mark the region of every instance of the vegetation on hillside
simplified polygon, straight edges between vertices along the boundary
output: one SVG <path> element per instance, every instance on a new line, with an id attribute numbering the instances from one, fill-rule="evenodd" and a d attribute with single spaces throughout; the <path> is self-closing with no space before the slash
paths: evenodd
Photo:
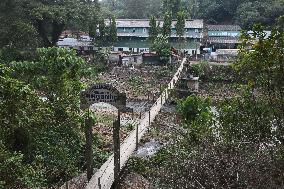
<path id="1" fill-rule="evenodd" d="M 66 181 L 84 171 L 85 165 L 84 150 L 85 140 L 83 122 L 84 118 L 80 109 L 80 93 L 84 86 L 81 79 L 84 75 L 85 62 L 76 55 L 75 51 L 55 48 L 50 48 L 46 49 L 38 49 L 35 61 L 15 62 L 10 62 L 6 63 L 1 60 L 0 69 L 0 132 L 0 186 L 7 188 L 24 188 L 50 186 Z"/>
<path id="2" fill-rule="evenodd" d="M 205 19 L 206 22 L 210 24 L 233 24 L 231 23 L 240 24 L 245 29 L 250 29 L 256 23 L 260 23 L 267 26 L 272 26 L 276 23 L 276 19 L 280 16 L 284 14 L 284 0 L 225 0 L 227 1 L 219 0 L 154 0 L 145 0 L 137 2 L 136 0 L 103 0 L 101 4 L 104 15 L 110 15 L 114 14 L 119 18 L 148 18 L 152 15 L 158 18 L 162 18 L 167 11 L 171 13 L 176 20 L 179 11 L 185 11 L 187 18 L 198 19 Z"/>
<path id="3" fill-rule="evenodd" d="M 141 174 L 150 180 L 155 187 L 162 188 L 283 188 L 283 173 L 284 169 L 283 146 L 284 109 L 283 104 L 284 85 L 283 81 L 284 61 L 284 35 L 282 27 L 275 28 L 269 38 L 265 40 L 262 26 L 255 26 L 253 36 L 243 36 L 244 42 L 241 49 L 239 58 L 234 67 L 236 75 L 241 79 L 242 88 L 237 96 L 231 96 L 217 104 L 213 112 L 210 100 L 195 96 L 190 96 L 180 101 L 177 106 L 177 111 L 181 127 L 172 132 L 170 143 L 164 146 L 155 156 L 148 159 L 132 158 L 128 165 L 130 169 Z"/>

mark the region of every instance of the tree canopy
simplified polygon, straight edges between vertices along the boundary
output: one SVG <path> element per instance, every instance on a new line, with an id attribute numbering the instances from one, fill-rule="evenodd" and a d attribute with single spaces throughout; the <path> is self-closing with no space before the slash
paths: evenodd
<path id="1" fill-rule="evenodd" d="M 59 1 L 31 0 L 5 0 L 1 2 L 0 6 L 3 11 L 0 11 L 0 18 L 5 21 L 1 23 L 1 35 L 4 39 L 1 39 L 1 47 L 6 46 L 24 46 L 29 47 L 29 43 L 37 41 L 43 46 L 46 47 L 54 46 L 63 30 L 68 28 L 77 29 L 88 31 L 89 22 L 99 15 L 99 8 L 96 1 L 86 0 L 63 0 Z M 14 36 L 12 37 L 6 37 L 8 36 Z M 27 38 L 23 37 L 27 36 Z"/>
<path id="2" fill-rule="evenodd" d="M 210 24 L 239 24 L 246 29 L 251 29 L 254 23 L 260 23 L 266 26 L 272 27 L 278 17 L 284 14 L 284 4 L 283 0 L 228 0 L 227 1 L 221 0 L 170 0 L 157 0 L 141 1 L 138 3 L 133 3 L 133 0 L 102 0 L 102 9 L 109 14 L 115 14 L 119 18 L 148 18 L 152 15 L 159 19 L 163 18 L 164 14 L 168 12 L 172 13 L 173 18 L 176 19 L 178 11 L 185 11 L 186 17 L 194 19 L 203 19 Z"/>

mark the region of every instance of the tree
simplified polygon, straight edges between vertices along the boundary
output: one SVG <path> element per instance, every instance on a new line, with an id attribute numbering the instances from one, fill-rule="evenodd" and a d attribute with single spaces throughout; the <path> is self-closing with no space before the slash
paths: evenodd
<path id="1" fill-rule="evenodd" d="M 9 68 L 5 68 L 4 63 L 0 63 L 0 96 L 1 100 L 0 105 L 0 147 L 0 151 L 7 155 L 1 155 L 0 162 L 1 165 L 0 170 L 0 183 L 4 181 L 4 186 L 16 188 L 29 187 L 37 187 L 52 186 L 57 183 L 61 184 L 83 170 L 84 166 L 84 130 L 82 127 L 82 119 L 80 113 L 80 93 L 83 88 L 81 81 L 85 62 L 81 58 L 77 57 L 76 52 L 65 49 L 55 48 L 37 50 L 37 57 L 34 61 L 14 62 L 8 64 Z M 18 170 L 19 174 L 11 177 L 7 171 L 13 169 Z M 12 71 L 4 71 L 8 69 Z M 10 164 L 7 162 L 11 160 Z"/>
<path id="2" fill-rule="evenodd" d="M 152 44 L 157 37 L 158 37 L 159 31 L 159 25 L 157 25 L 157 22 L 155 17 L 153 16 L 151 16 L 150 19 L 149 26 L 150 24 L 149 33 L 149 39 L 151 43 L 152 41 Z"/>
<path id="3" fill-rule="evenodd" d="M 99 35 L 98 35 L 96 40 L 95 41 L 96 44 L 101 47 L 102 46 L 106 45 L 108 32 L 107 29 L 106 24 L 105 26 L 105 21 L 104 19 L 100 19 L 99 22 L 98 26 L 99 30 Z"/>
<path id="4" fill-rule="evenodd" d="M 37 39 L 37 31 L 33 26 L 31 20 L 25 17 L 25 12 L 19 5 L 17 0 L 4 0 L 0 2 L 0 21 L 1 19 L 0 26 L 0 49 L 3 48 L 9 49 L 8 51 L 16 50 L 20 49 L 24 50 L 37 47 L 39 42 Z"/>
<path id="5" fill-rule="evenodd" d="M 212 134 L 213 120 L 212 122 L 213 115 L 211 111 L 211 103 L 210 99 L 203 99 L 198 97 L 194 95 L 190 96 L 189 96 L 185 99 L 180 100 L 178 103 L 177 107 L 177 111 L 180 116 L 182 119 L 183 127 L 187 129 L 187 131 L 189 143 L 197 145 L 201 143 L 202 139 L 208 136 L 211 136 Z"/>
<path id="6" fill-rule="evenodd" d="M 97 36 L 97 32 L 98 20 L 96 16 L 95 18 L 90 21 L 89 26 L 89 30 L 88 28 L 89 34 L 89 35 L 92 39 L 94 41 Z"/>
<path id="7" fill-rule="evenodd" d="M 177 17 L 177 22 L 175 26 L 176 28 L 176 32 L 179 38 L 179 41 L 181 44 L 181 40 L 184 35 L 185 31 L 185 14 L 182 10 L 182 12 L 178 12 Z"/>
<path id="8" fill-rule="evenodd" d="M 168 37 L 172 36 L 171 35 L 172 21 L 172 16 L 170 12 L 166 12 L 164 16 L 163 29 L 162 31 L 163 35 L 163 36 Z"/>
<path id="9" fill-rule="evenodd" d="M 151 47 L 151 51 L 156 51 L 158 56 L 160 57 L 161 62 L 166 63 L 168 63 L 170 59 L 171 53 L 171 46 L 168 41 L 168 38 L 163 36 L 158 36 L 154 41 L 154 42 Z"/>
<path id="10" fill-rule="evenodd" d="M 147 3 L 147 0 L 140 0 L 138 4 L 136 0 L 124 0 L 123 6 L 124 5 L 123 9 L 125 14 L 124 13 L 123 18 L 131 18 L 135 19 L 144 18 L 146 17 L 145 10 L 144 6 L 145 7 Z"/>
<path id="11" fill-rule="evenodd" d="M 235 15 L 235 19 L 243 28 L 252 30 L 251 29 L 255 23 L 259 23 L 267 26 L 271 26 L 276 23 L 277 18 L 282 15 L 284 14 L 284 10 L 283 5 L 284 7 L 284 1 L 274 0 L 273 1 L 269 1 L 259 2 L 261 1 L 255 2 L 245 2 L 239 5 L 236 11 Z"/>
<path id="12" fill-rule="evenodd" d="M 6 0 L 0 5 L 5 9 L 12 11 L 8 14 L 1 14 L 2 20 L 13 20 L 13 23 L 18 27 L 24 26 L 31 29 L 23 32 L 28 32 L 28 33 L 36 31 L 38 38 L 42 43 L 46 47 L 55 46 L 63 30 L 69 27 L 75 28 L 79 28 L 87 31 L 89 23 L 94 17 L 98 15 L 99 8 L 97 2 L 88 0 L 86 1 L 75 0 L 59 1 L 54 0 L 50 1 L 38 0 L 12 0 L 11 3 Z M 15 33 L 11 28 L 10 32 L 13 34 Z M 9 39 L 7 43 L 15 39 Z"/>
<path id="13" fill-rule="evenodd" d="M 110 20 L 109 34 L 109 38 L 111 45 L 114 45 L 115 42 L 117 42 L 117 32 L 116 21 L 114 16 L 112 16 L 112 18 Z"/>
<path id="14" fill-rule="evenodd" d="M 210 101 L 201 97 L 191 96 L 178 102 L 177 110 L 181 123 L 181 129 L 177 126 L 171 137 L 171 145 L 163 148 L 153 157 L 148 160 L 143 159 L 141 169 L 150 181 L 159 180 L 158 187 L 163 188 L 283 188 L 284 170 L 283 145 L 284 117 L 283 98 L 284 83 L 283 68 L 284 48 L 283 34 L 283 21 L 280 17 L 279 23 L 270 36 L 266 36 L 264 28 L 259 25 L 254 27 L 252 36 L 244 32 L 239 58 L 233 67 L 239 78 L 238 83 L 234 83 L 239 90 L 236 95 L 216 103 L 214 112 Z M 158 138 L 163 137 L 163 133 Z"/>
<path id="15" fill-rule="evenodd" d="M 181 12 L 181 0 L 163 0 L 163 6 L 164 14 L 168 12 L 172 14 L 173 18 L 177 18 L 177 14 L 180 10 Z"/>

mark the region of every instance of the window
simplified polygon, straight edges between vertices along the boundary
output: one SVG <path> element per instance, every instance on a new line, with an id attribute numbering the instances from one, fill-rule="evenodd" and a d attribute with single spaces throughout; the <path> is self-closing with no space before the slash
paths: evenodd
<path id="1" fill-rule="evenodd" d="M 126 28 L 123 28 L 123 31 L 126 32 Z"/>
<path id="2" fill-rule="evenodd" d="M 135 33 L 136 29 L 135 31 L 135 27 L 133 30 L 133 33 Z"/>
<path id="3" fill-rule="evenodd" d="M 146 28 L 143 28 L 143 33 L 146 33 Z"/>
<path id="4" fill-rule="evenodd" d="M 123 51 L 123 48 L 118 48 L 118 51 Z"/>
<path id="5" fill-rule="evenodd" d="M 195 33 L 199 33 L 199 30 L 197 29 L 195 29 Z"/>

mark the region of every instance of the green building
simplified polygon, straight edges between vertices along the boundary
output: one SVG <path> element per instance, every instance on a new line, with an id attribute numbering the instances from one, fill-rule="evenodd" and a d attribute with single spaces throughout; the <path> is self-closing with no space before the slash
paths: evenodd
<path id="1" fill-rule="evenodd" d="M 209 47 L 214 51 L 218 49 L 236 49 L 239 43 L 240 43 L 239 38 L 241 34 L 241 27 L 238 25 L 207 25 L 205 29 L 205 37 L 204 35 L 205 46 Z"/>
<path id="2" fill-rule="evenodd" d="M 149 19 L 116 19 L 118 42 L 114 46 L 114 51 L 133 52 L 149 52 L 150 44 L 148 40 L 149 34 Z M 182 43 L 178 43 L 178 36 L 176 35 L 176 31 L 175 26 L 177 21 L 173 19 L 172 26 L 172 30 L 170 40 L 170 42 L 174 48 L 182 50 L 189 54 L 200 54 L 200 50 L 201 40 L 203 37 L 203 26 L 204 28 L 203 20 L 198 19 L 196 20 L 186 20 L 185 24 L 184 33 L 184 39 Z M 162 20 L 157 20 L 157 24 L 160 23 L 160 27 L 164 26 Z M 106 20 L 106 24 L 110 24 L 108 20 Z"/>

